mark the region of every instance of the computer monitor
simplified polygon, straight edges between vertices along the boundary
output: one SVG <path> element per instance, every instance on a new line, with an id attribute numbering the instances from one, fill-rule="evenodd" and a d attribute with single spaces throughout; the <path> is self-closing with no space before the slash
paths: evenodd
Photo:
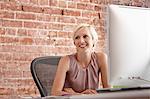
<path id="1" fill-rule="evenodd" d="M 113 86 L 131 86 L 146 85 L 150 85 L 150 8 L 135 7 L 118 5 L 109 5 L 108 9 L 109 15 L 109 31 L 108 35 L 109 41 L 109 54 L 109 71 L 110 84 Z"/>

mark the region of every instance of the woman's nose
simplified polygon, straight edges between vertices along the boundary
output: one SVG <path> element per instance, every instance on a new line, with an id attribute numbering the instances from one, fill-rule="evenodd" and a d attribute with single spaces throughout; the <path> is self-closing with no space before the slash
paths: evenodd
<path id="1" fill-rule="evenodd" d="M 80 38 L 80 42 L 83 43 L 85 42 L 84 38 Z"/>

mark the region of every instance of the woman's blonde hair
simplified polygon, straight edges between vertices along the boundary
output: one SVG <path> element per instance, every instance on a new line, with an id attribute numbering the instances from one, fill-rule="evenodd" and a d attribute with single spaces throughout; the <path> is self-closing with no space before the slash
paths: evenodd
<path id="1" fill-rule="evenodd" d="M 94 47 L 98 40 L 98 35 L 94 27 L 95 26 L 84 24 L 82 24 L 80 25 L 75 29 L 73 37 L 73 41 L 75 38 L 75 36 L 76 32 L 77 32 L 81 29 L 83 28 L 87 30 L 91 35 L 94 42 Z"/>

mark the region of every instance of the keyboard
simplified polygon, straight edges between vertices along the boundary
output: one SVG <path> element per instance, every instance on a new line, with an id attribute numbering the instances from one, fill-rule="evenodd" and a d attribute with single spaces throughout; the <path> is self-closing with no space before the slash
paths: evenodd
<path id="1" fill-rule="evenodd" d="M 111 92 L 122 91 L 135 90 L 149 89 L 150 89 L 150 86 L 134 86 L 136 87 L 132 87 L 118 88 L 105 88 L 97 89 L 95 90 L 99 93 L 106 92 Z"/>

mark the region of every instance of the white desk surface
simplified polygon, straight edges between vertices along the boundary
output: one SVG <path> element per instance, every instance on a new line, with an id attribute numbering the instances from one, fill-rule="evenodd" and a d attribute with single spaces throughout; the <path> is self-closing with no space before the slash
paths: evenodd
<path id="1" fill-rule="evenodd" d="M 80 95 L 66 96 L 49 96 L 41 98 L 36 98 L 39 99 L 150 99 L 150 89 L 144 89 L 142 90 L 136 90 L 124 91 L 112 92 L 108 92 L 96 94 L 86 95 Z"/>

